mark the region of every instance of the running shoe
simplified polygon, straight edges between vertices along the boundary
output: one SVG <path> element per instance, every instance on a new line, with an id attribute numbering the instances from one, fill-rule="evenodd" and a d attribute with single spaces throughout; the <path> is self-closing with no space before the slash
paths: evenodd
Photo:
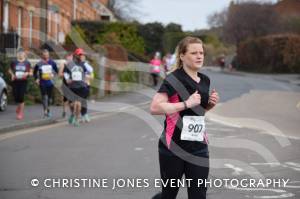
<path id="1" fill-rule="evenodd" d="M 22 120 L 24 117 L 24 115 L 22 111 L 18 111 L 20 112 L 17 114 L 17 120 Z"/>
<path id="2" fill-rule="evenodd" d="M 52 117 L 52 113 L 49 111 L 48 110 L 47 117 L 50 118 Z"/>
<path id="3" fill-rule="evenodd" d="M 20 113 L 17 113 L 16 118 L 17 120 L 21 120 L 22 118 Z"/>
<path id="4" fill-rule="evenodd" d="M 79 121 L 74 118 L 74 123 L 72 124 L 76 127 L 79 127 L 80 125 Z"/>
<path id="5" fill-rule="evenodd" d="M 47 113 L 44 113 L 43 118 L 47 118 Z"/>
<path id="6" fill-rule="evenodd" d="M 86 113 L 83 117 L 83 121 L 87 123 L 89 123 L 91 121 L 89 115 L 87 114 Z"/>
<path id="7" fill-rule="evenodd" d="M 153 195 L 152 199 L 161 199 L 161 192 L 157 193 L 154 197 Z"/>
<path id="8" fill-rule="evenodd" d="M 71 115 L 68 120 L 69 125 L 70 124 L 74 124 L 75 120 L 75 119 L 74 115 Z"/>
<path id="9" fill-rule="evenodd" d="M 64 110 L 62 113 L 62 118 L 65 118 L 66 116 L 66 112 Z"/>
<path id="10" fill-rule="evenodd" d="M 17 106 L 16 110 L 16 114 L 19 114 L 20 110 L 19 106 Z"/>

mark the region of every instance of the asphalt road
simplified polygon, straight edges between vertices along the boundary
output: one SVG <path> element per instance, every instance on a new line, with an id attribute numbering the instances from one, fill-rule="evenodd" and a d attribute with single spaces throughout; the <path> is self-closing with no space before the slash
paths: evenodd
<path id="1" fill-rule="evenodd" d="M 105 102 L 93 104 L 89 107 L 108 113 L 95 116 L 90 124 L 83 124 L 78 128 L 62 123 L 0 135 L 0 199 L 65 199 L 84 198 L 88 199 L 99 198 L 108 199 L 119 198 L 137 199 L 150 198 L 160 190 L 159 185 L 154 182 L 159 179 L 159 170 L 157 150 L 157 143 L 162 127 L 163 117 L 154 117 L 149 114 L 147 102 L 153 94 L 153 90 L 144 90 L 120 96 L 120 100 L 109 100 Z M 211 78 L 212 86 L 220 92 L 221 104 L 208 116 L 207 125 L 210 143 L 210 179 L 212 183 L 212 187 L 208 189 L 208 199 L 277 198 L 300 198 L 300 137 L 297 133 L 299 126 L 300 110 L 296 107 L 299 100 L 299 87 L 288 84 L 262 78 L 231 75 L 206 71 Z M 177 198 L 187 198 L 186 189 L 182 187 Z M 76 180 L 80 180 L 81 188 L 76 188 Z M 284 187 L 280 187 L 276 182 L 281 182 L 280 186 L 284 185 L 283 180 L 288 181 Z M 256 180 L 255 184 L 249 185 L 250 180 Z M 118 182 L 117 187 L 113 187 L 113 181 Z M 242 180 L 244 186 L 236 186 Z M 268 180 L 272 180 L 272 184 L 267 185 Z M 286 123 L 291 128 L 284 128 Z M 97 184 L 91 182 L 97 179 Z M 240 121 L 236 118 L 245 118 Z M 73 188 L 70 184 L 73 179 Z M 260 179 L 263 184 L 258 184 Z M 234 104 L 240 105 L 234 108 Z"/>

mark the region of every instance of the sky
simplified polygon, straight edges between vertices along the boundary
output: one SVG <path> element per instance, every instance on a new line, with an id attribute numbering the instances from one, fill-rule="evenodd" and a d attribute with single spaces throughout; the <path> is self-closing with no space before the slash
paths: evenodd
<path id="1" fill-rule="evenodd" d="M 140 22 L 145 23 L 157 21 L 166 24 L 173 22 L 181 24 L 184 31 L 199 29 L 204 29 L 209 27 L 207 23 L 207 17 L 213 13 L 221 11 L 228 6 L 231 0 L 140 0 L 140 5 L 139 5 L 141 13 L 142 13 L 139 19 Z M 276 2 L 276 0 L 262 0 L 265 2 L 267 1 Z"/>

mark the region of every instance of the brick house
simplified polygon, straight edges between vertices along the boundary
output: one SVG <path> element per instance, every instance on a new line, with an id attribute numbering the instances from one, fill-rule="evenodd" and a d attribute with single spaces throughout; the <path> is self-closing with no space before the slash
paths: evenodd
<path id="1" fill-rule="evenodd" d="M 300 1 L 298 0 L 279 0 L 274 6 L 275 10 L 281 15 L 283 16 L 298 17 L 300 16 Z"/>
<path id="2" fill-rule="evenodd" d="M 0 11 L 1 33 L 15 32 L 20 36 L 18 42 L 18 46 L 21 46 L 27 49 L 30 48 L 39 48 L 45 41 L 50 40 L 56 43 L 63 43 L 66 35 L 67 35 L 71 28 L 71 22 L 75 20 L 79 20 L 96 21 L 101 20 L 114 21 L 116 20 L 110 10 L 106 6 L 109 0 L 39 0 L 41 1 L 33 0 L 0 0 L 1 12 Z"/>

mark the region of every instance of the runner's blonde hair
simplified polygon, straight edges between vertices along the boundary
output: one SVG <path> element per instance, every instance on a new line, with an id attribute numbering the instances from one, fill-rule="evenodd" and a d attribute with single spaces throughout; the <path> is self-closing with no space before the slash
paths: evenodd
<path id="1" fill-rule="evenodd" d="M 203 47 L 203 43 L 202 40 L 196 37 L 193 37 L 189 36 L 187 37 L 186 37 L 179 42 L 176 48 L 175 55 L 176 53 L 176 63 L 174 69 L 174 70 L 182 68 L 183 66 L 182 60 L 180 59 L 180 55 L 183 54 L 185 54 L 187 51 L 188 46 L 191 44 L 201 44 Z"/>

